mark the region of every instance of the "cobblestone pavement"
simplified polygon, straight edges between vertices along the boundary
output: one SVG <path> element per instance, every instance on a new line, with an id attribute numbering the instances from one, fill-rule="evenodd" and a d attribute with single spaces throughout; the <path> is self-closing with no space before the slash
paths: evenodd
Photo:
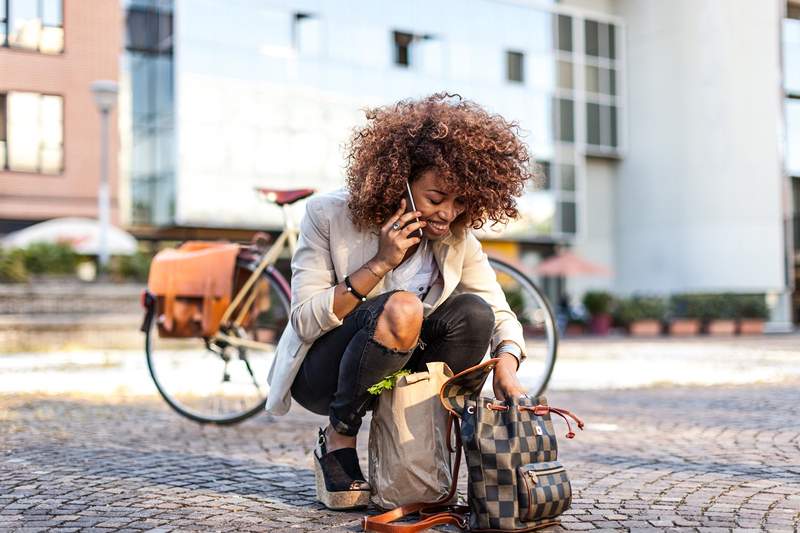
<path id="1" fill-rule="evenodd" d="M 179 418 L 156 397 L 94 397 L 83 395 L 11 395 L 0 398 L 0 530 L 97 531 L 106 530 L 359 531 L 359 513 L 331 513 L 316 502 L 308 458 L 318 418 L 296 408 L 289 417 L 273 418 L 264 414 L 233 428 L 204 427 Z M 675 387 L 617 391 L 554 392 L 549 397 L 551 404 L 571 409 L 587 420 L 587 428 L 573 440 L 560 439 L 560 457 L 570 469 L 576 495 L 572 508 L 551 531 L 574 530 L 746 531 L 799 531 L 800 515 L 800 382 L 783 384 L 697 388 Z M 554 422 L 561 435 L 567 430 L 559 420 Z"/>

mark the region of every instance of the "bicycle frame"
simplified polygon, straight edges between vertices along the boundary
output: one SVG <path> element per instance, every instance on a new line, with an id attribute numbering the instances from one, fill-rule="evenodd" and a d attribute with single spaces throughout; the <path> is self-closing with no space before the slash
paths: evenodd
<path id="1" fill-rule="evenodd" d="M 236 309 L 241 304 L 245 297 L 267 267 L 275 263 L 287 244 L 292 257 L 296 250 L 299 231 L 295 226 L 289 211 L 289 205 L 283 205 L 284 229 L 277 239 L 261 259 L 255 269 L 235 296 L 221 318 L 220 325 L 229 326 L 233 329 L 240 327 L 253 303 L 256 294 L 252 292 L 231 323 L 231 317 Z M 271 347 L 265 343 L 241 338 L 224 333 L 218 330 L 209 340 L 220 340 L 232 346 L 262 350 L 267 350 Z"/>

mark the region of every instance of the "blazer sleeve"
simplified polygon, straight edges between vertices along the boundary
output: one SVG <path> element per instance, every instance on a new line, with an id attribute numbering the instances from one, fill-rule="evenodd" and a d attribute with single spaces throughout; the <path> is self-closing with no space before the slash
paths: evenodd
<path id="1" fill-rule="evenodd" d="M 330 250 L 330 220 L 319 207 L 317 201 L 313 199 L 307 202 L 305 214 L 301 222 L 297 249 L 291 261 L 292 276 L 291 283 L 292 300 L 290 314 L 290 320 L 293 328 L 301 340 L 308 343 L 312 342 L 324 333 L 342 324 L 342 320 L 333 313 L 333 300 L 336 282 L 336 277 Z"/>
<path id="2" fill-rule="evenodd" d="M 479 241 L 471 232 L 467 232 L 464 260 L 461 279 L 459 284 L 456 288 L 456 293 L 469 292 L 482 297 L 491 307 L 495 316 L 495 325 L 491 343 L 492 352 L 504 340 L 511 340 L 518 344 L 522 350 L 522 360 L 526 357 L 526 347 L 523 334 L 522 326 L 506 300 L 505 294 L 497 280 L 495 272 L 489 263 L 488 257 L 483 250 Z"/>

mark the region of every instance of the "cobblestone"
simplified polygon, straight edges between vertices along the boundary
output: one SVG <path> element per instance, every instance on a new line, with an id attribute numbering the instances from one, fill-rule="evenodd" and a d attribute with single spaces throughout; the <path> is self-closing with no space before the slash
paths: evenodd
<path id="1" fill-rule="evenodd" d="M 331 512 L 316 502 L 309 459 L 315 426 L 323 421 L 297 407 L 289 417 L 258 416 L 238 426 L 224 428 L 196 425 L 177 416 L 154 396 L 103 397 L 64 395 L 14 394 L 0 398 L 0 531 L 202 531 L 359 531 L 361 513 Z M 697 388 L 677 387 L 614 391 L 553 392 L 549 397 L 551 404 L 571 409 L 587 421 L 586 429 L 573 440 L 560 439 L 560 457 L 569 467 L 575 490 L 573 508 L 562 517 L 562 525 L 545 531 L 798 531 L 800 519 L 800 383 Z M 360 441 L 362 461 L 366 456 L 366 423 Z M 559 433 L 567 429 L 555 421 Z"/>

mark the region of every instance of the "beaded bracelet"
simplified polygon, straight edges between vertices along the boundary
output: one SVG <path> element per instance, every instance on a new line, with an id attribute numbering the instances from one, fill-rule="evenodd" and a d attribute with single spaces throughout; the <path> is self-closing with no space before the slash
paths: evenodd
<path id="1" fill-rule="evenodd" d="M 345 276 L 344 280 L 345 286 L 346 284 L 347 291 L 357 298 L 362 302 L 367 300 L 366 296 L 363 295 L 356 290 L 352 285 L 349 276 Z"/>

